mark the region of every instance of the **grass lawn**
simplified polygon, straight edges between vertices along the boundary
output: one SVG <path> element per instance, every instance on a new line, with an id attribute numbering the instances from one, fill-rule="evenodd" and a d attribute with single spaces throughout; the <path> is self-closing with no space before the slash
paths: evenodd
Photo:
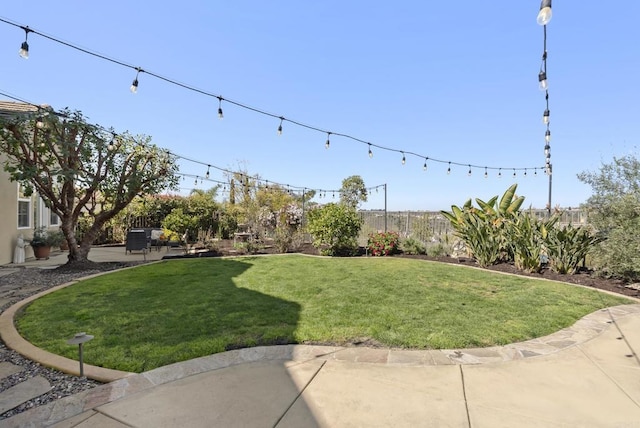
<path id="1" fill-rule="evenodd" d="M 399 258 L 316 258 L 297 255 L 229 258 L 210 258 L 168 261 L 112 273 L 78 283 L 39 299 L 26 308 L 17 321 L 20 334 L 35 345 L 70 358 L 77 358 L 77 347 L 66 345 L 66 340 L 81 330 L 96 336 L 85 348 L 85 361 L 90 364 L 128 371 L 139 372 L 183 360 L 236 348 L 263 344 L 316 342 L 337 343 L 361 339 L 372 339 L 388 346 L 424 349 L 478 347 L 506 344 L 546 335 L 573 324 L 579 318 L 600 308 L 634 302 L 566 284 L 509 276 L 452 265 Z"/>

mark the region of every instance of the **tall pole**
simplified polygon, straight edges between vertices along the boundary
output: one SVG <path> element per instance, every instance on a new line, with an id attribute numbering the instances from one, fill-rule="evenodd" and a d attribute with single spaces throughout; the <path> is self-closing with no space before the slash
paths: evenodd
<path id="1" fill-rule="evenodd" d="M 548 197 L 548 212 L 549 216 L 551 215 L 552 205 L 552 168 L 551 164 L 549 164 L 548 173 L 549 178 Z"/>
<path id="2" fill-rule="evenodd" d="M 387 185 L 385 182 L 384 187 L 384 213 L 385 211 L 384 220 L 384 228 L 385 234 L 387 231 Z"/>

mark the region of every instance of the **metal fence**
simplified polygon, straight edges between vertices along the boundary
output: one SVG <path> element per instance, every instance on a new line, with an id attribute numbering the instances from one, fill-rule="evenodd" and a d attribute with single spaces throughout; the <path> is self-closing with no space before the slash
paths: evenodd
<path id="1" fill-rule="evenodd" d="M 403 237 L 412 237 L 428 243 L 453 232 L 449 221 L 445 219 L 439 211 L 397 211 L 371 210 L 369 211 L 360 211 L 359 213 L 364 222 L 358 241 L 362 245 L 366 243 L 368 235 L 379 231 L 396 231 Z M 560 226 L 571 224 L 575 226 L 587 224 L 587 212 L 582 210 L 568 209 L 563 212 L 559 222 Z M 537 218 L 545 218 L 549 215 L 547 210 L 524 210 Z"/>

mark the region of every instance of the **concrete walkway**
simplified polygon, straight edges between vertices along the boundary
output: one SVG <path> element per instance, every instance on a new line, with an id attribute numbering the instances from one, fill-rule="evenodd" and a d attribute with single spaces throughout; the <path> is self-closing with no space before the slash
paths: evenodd
<path id="1" fill-rule="evenodd" d="M 242 349 L 200 358 L 159 368 L 139 375 L 128 375 L 116 381 L 0 421 L 0 427 L 48 426 L 65 427 L 347 427 L 365 426 L 396 427 L 640 427 L 640 305 L 626 305 L 595 312 L 577 322 L 574 326 L 543 338 L 501 347 L 457 350 L 417 351 L 291 345 Z"/>

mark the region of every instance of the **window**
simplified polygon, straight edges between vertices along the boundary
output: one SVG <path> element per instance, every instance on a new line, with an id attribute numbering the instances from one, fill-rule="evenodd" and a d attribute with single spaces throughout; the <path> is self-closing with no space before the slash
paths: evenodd
<path id="1" fill-rule="evenodd" d="M 18 228 L 31 228 L 31 198 L 25 195 L 23 186 L 18 184 L 18 211 L 17 215 L 18 223 Z"/>
<path id="2" fill-rule="evenodd" d="M 49 213 L 50 211 L 49 225 L 52 226 L 57 226 L 60 224 L 60 220 L 57 214 L 50 210 Z"/>

